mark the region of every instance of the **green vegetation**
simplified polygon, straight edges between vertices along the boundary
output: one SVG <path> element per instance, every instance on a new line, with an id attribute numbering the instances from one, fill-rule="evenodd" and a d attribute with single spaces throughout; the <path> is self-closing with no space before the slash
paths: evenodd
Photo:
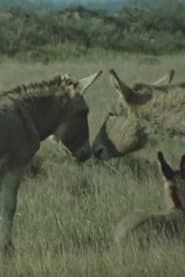
<path id="1" fill-rule="evenodd" d="M 64 60 L 71 56 L 76 57 L 87 55 L 93 49 L 97 49 L 111 50 L 115 52 L 132 52 L 154 54 L 162 54 L 171 52 L 182 51 L 185 47 L 185 6 L 177 2 L 171 6 L 166 5 L 162 4 L 156 8 L 144 9 L 139 9 L 132 7 L 125 7 L 121 9 L 116 14 L 108 15 L 106 12 L 89 10 L 82 7 L 68 8 L 62 11 L 42 10 L 31 10 L 18 8 L 0 9 L 0 50 L 1 54 L 22 57 L 22 59 L 31 59 L 40 60 L 47 63 L 48 61 L 53 59 L 53 57 Z M 61 55 L 59 52 L 66 53 Z"/>
<path id="2" fill-rule="evenodd" d="M 131 244 L 119 251 L 112 246 L 112 236 L 116 223 L 126 214 L 136 209 L 143 209 L 157 211 L 164 207 L 163 198 L 163 184 L 156 160 L 156 151 L 162 150 L 169 161 L 176 167 L 180 157 L 185 148 L 185 142 L 179 139 L 173 140 L 164 137 L 159 144 L 154 143 L 136 154 L 103 163 L 92 159 L 80 165 L 62 151 L 62 147 L 51 141 L 44 142 L 36 158 L 25 176 L 20 188 L 18 204 L 13 233 L 16 250 L 16 256 L 9 260 L 0 260 L 0 276 L 5 277 L 42 277 L 74 277 L 119 277 L 158 276 L 163 277 L 184 276 L 185 270 L 184 258 L 185 248 L 180 239 L 169 241 L 153 242 L 149 249 L 139 249 L 137 245 Z M 0 90 L 7 89 L 21 83 L 44 79 L 58 72 L 64 73 L 68 72 L 79 77 L 95 71 L 100 68 L 105 69 L 105 73 L 86 94 L 87 101 L 90 107 L 90 113 L 89 117 L 91 140 L 92 141 L 104 118 L 110 106 L 115 100 L 117 96 L 109 82 L 106 70 L 111 67 L 115 68 L 126 82 L 145 81 L 154 81 L 164 74 L 172 65 L 176 70 L 175 80 L 183 80 L 185 67 L 184 61 L 185 55 L 174 55 L 159 57 L 140 55 L 131 55 L 118 53 L 111 56 L 110 51 L 106 57 L 101 52 L 74 61 L 54 62 L 47 65 L 18 63 L 12 60 L 0 63 Z"/>

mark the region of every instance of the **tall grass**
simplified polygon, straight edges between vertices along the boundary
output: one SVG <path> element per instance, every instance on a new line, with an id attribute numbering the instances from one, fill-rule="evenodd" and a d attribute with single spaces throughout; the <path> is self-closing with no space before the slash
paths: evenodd
<path id="1" fill-rule="evenodd" d="M 163 184 L 156 160 L 156 150 L 162 150 L 175 167 L 180 155 L 185 152 L 185 142 L 179 139 L 175 141 L 167 138 L 158 144 L 150 145 L 145 149 L 129 156 L 104 163 L 91 159 L 83 164 L 78 164 L 64 153 L 60 146 L 50 141 L 44 142 L 36 158 L 24 177 L 20 187 L 17 211 L 15 219 L 13 237 L 16 249 L 16 256 L 8 260 L 0 260 L 0 277 L 34 276 L 79 277 L 93 276 L 99 277 L 108 276 L 183 276 L 185 272 L 184 260 L 185 250 L 181 240 L 154 242 L 150 248 L 146 250 L 139 249 L 136 245 L 132 244 L 119 250 L 113 247 L 112 240 L 115 225 L 123 216 L 135 209 L 143 209 L 157 211 L 163 208 Z M 174 67 L 176 71 L 176 80 L 183 80 L 183 73 L 185 69 L 184 56 L 180 55 L 161 57 L 132 56 L 125 54 L 113 56 L 107 54 L 108 58 L 99 55 L 95 58 L 80 59 L 75 61 L 50 63 L 46 65 L 39 64 L 23 64 L 10 60 L 0 64 L 0 89 L 7 89 L 17 84 L 30 81 L 44 79 L 56 73 L 70 72 L 72 76 L 82 77 L 101 68 L 106 70 L 111 67 L 115 67 L 124 80 L 128 82 L 143 80 L 152 81 L 163 75 L 169 68 Z M 90 107 L 89 125 L 92 141 L 110 105 L 115 101 L 117 96 L 109 83 L 108 76 L 106 72 L 85 95 Z"/>

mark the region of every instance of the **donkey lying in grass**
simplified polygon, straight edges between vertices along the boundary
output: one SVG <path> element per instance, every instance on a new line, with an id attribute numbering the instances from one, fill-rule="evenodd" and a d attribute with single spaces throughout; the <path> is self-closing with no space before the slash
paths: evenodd
<path id="1" fill-rule="evenodd" d="M 124 243 L 124 239 L 128 239 L 129 235 L 136 239 L 141 243 L 148 242 L 154 239 L 161 238 L 162 235 L 169 236 L 174 236 L 185 233 L 185 154 L 181 159 L 180 166 L 180 170 L 173 170 L 169 164 L 165 160 L 162 153 L 158 152 L 158 157 L 161 167 L 162 172 L 164 177 L 164 186 L 166 202 L 166 210 L 161 212 L 156 213 L 152 213 L 139 211 L 131 214 L 122 219 L 115 229 L 114 240 L 119 246 L 122 240 Z"/>
<path id="2" fill-rule="evenodd" d="M 131 88 L 122 81 L 120 79 L 116 72 L 112 69 L 110 73 L 112 77 L 114 86 L 119 95 L 118 101 L 111 109 L 107 115 L 103 124 L 95 138 L 93 145 L 93 151 L 96 157 L 103 160 L 109 159 L 113 157 L 122 156 L 128 153 L 138 150 L 145 146 L 145 144 L 155 137 L 156 139 L 160 135 L 166 135 L 170 136 L 175 135 L 185 135 L 185 125 L 181 118 L 185 118 L 185 111 L 184 107 L 185 99 L 185 83 L 171 84 L 174 72 L 172 69 L 169 75 L 169 84 L 165 85 L 161 85 L 160 81 L 165 79 L 164 78 L 151 84 L 141 83 L 137 83 Z"/>
<path id="3" fill-rule="evenodd" d="M 48 81 L 19 86 L 12 90 L 0 93 L 0 188 L 0 247 L 6 251 L 12 248 L 11 236 L 12 230 L 13 219 L 16 208 L 17 193 L 22 175 L 26 166 L 40 146 L 40 142 L 47 138 L 51 134 L 55 134 L 79 161 L 84 161 L 89 158 L 91 153 L 89 141 L 89 134 L 87 117 L 88 113 L 88 107 L 82 95 L 86 90 L 102 72 L 100 71 L 79 81 L 74 81 L 68 76 L 58 76 Z"/>

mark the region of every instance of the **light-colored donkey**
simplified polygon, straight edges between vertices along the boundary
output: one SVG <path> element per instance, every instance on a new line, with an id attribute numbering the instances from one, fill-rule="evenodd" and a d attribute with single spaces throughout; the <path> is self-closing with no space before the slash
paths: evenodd
<path id="1" fill-rule="evenodd" d="M 84 161 L 90 157 L 91 151 L 89 140 L 88 119 L 87 121 L 88 111 L 88 107 L 84 99 L 83 94 L 86 90 L 100 75 L 102 70 L 88 77 L 75 82 L 67 75 L 62 76 L 60 75 L 48 81 L 19 86 L 12 90 L 0 93 L 0 187 L 0 248 L 6 251 L 11 250 L 12 246 L 11 238 L 13 219 L 16 208 L 17 193 L 22 175 L 26 166 L 40 146 L 40 142 L 47 138 L 50 134 L 55 134 L 79 161 Z"/>
<path id="2" fill-rule="evenodd" d="M 151 84 L 141 83 L 137 83 L 131 88 L 122 81 L 120 79 L 116 72 L 112 69 L 110 73 L 113 80 L 113 84 L 119 95 L 117 103 L 113 106 L 107 115 L 103 124 L 95 138 L 93 145 L 93 151 L 96 157 L 100 159 L 105 160 L 113 157 L 122 156 L 126 154 L 137 150 L 141 148 L 152 139 L 152 140 L 160 135 L 166 135 L 170 136 L 177 135 L 185 135 L 185 125 L 182 119 L 185 118 L 185 111 L 184 107 L 185 99 L 185 83 L 171 84 L 174 72 L 172 69 L 169 75 L 169 84 L 161 86 L 160 81 L 166 79 L 164 78 Z"/>
<path id="3" fill-rule="evenodd" d="M 166 205 L 165 210 L 157 213 L 151 213 L 143 211 L 134 212 L 122 219 L 118 224 L 115 230 L 114 237 L 114 241 L 117 246 L 121 246 L 125 239 L 133 238 L 142 245 L 147 245 L 145 244 L 163 237 L 163 236 L 167 238 L 170 237 L 185 236 L 185 155 L 182 156 L 180 163 L 180 170 L 173 170 L 169 164 L 165 160 L 162 153 L 160 151 L 158 154 L 158 158 L 161 166 L 161 170 L 164 177 L 164 186 Z"/>

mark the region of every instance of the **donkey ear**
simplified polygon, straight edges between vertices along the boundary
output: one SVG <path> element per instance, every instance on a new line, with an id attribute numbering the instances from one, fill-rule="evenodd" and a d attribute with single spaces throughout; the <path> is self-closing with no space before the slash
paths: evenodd
<path id="1" fill-rule="evenodd" d="M 175 74 L 175 70 L 173 69 L 172 68 L 169 72 L 169 77 L 168 82 L 170 85 L 173 79 Z"/>
<path id="2" fill-rule="evenodd" d="M 120 79 L 114 69 L 110 69 L 109 72 L 111 74 L 112 80 L 113 85 L 125 101 L 126 105 L 130 107 L 138 106 L 146 104 L 152 97 L 152 94 L 149 89 L 149 92 L 148 90 L 143 92 L 142 89 L 140 92 L 135 90 L 135 88 L 133 89 L 128 86 L 122 81 Z M 146 85 L 145 86 L 146 88 Z M 133 109 L 132 110 L 133 112 Z"/>
<path id="3" fill-rule="evenodd" d="M 158 80 L 157 80 L 151 84 L 155 86 L 156 85 L 162 85 L 160 84 L 167 80 L 169 85 L 170 84 L 171 84 L 172 81 L 175 73 L 175 71 L 176 70 L 172 69 L 170 71 Z"/>
<path id="4" fill-rule="evenodd" d="M 103 71 L 101 70 L 87 77 L 81 79 L 76 83 L 75 87 L 79 87 L 78 88 L 80 92 L 80 94 L 86 93 L 85 92 L 97 78 L 101 75 Z"/>
<path id="5" fill-rule="evenodd" d="M 181 158 L 180 165 L 180 173 L 182 178 L 185 179 L 185 156 L 184 154 Z"/>
<path id="6" fill-rule="evenodd" d="M 122 96 L 127 104 L 130 104 L 132 102 L 133 90 L 122 81 L 121 81 L 116 72 L 114 69 L 110 69 L 109 72 L 111 76 L 111 82 L 113 86 L 119 94 L 120 95 Z"/>
<path id="7" fill-rule="evenodd" d="M 174 172 L 172 168 L 170 166 L 165 160 L 162 152 L 158 152 L 158 159 L 160 163 L 161 166 L 161 170 L 163 174 L 166 178 L 167 179 L 172 179 L 174 176 Z"/>

